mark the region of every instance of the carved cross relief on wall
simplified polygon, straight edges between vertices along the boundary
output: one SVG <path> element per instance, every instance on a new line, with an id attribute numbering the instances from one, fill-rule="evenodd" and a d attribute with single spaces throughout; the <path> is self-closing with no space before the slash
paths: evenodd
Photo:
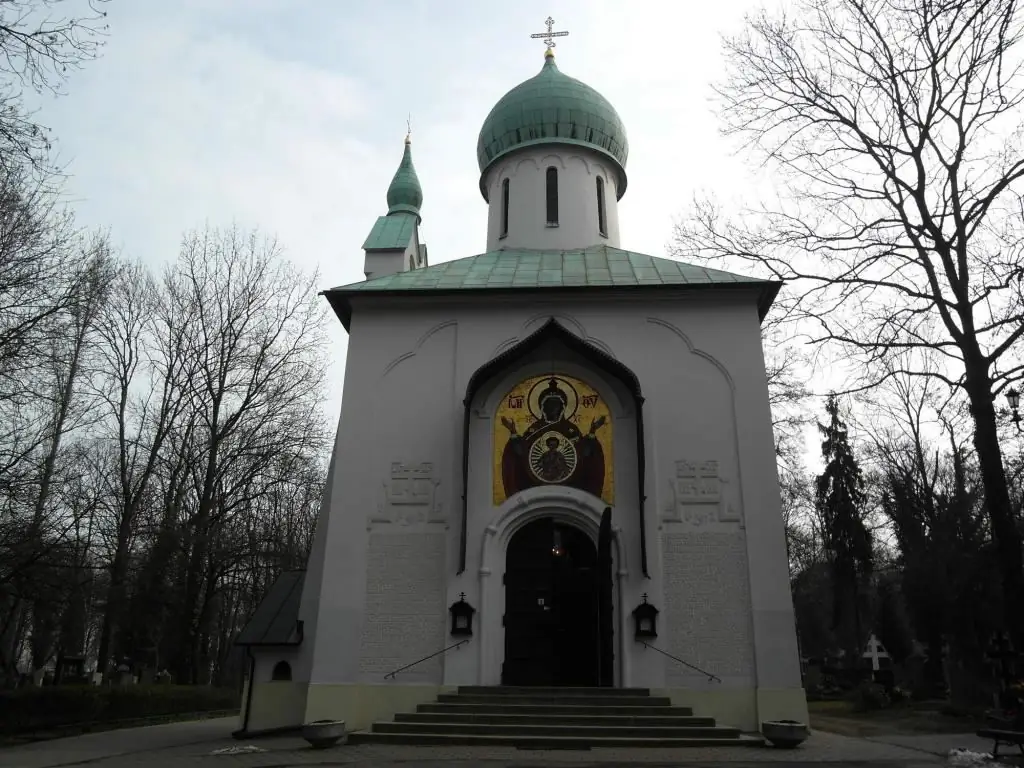
<path id="1" fill-rule="evenodd" d="M 696 527 L 717 523 L 742 523 L 742 518 L 728 479 L 721 475 L 719 462 L 715 460 L 694 461 L 690 460 L 675 461 L 675 475 L 670 481 L 671 492 L 663 514 L 663 521 L 683 523 Z"/>
<path id="2" fill-rule="evenodd" d="M 437 491 L 440 481 L 437 477 L 432 463 L 407 464 L 400 462 L 392 462 L 388 479 L 382 482 L 376 511 L 370 517 L 369 524 L 392 524 L 405 526 L 429 523 L 444 523 L 445 519 L 442 501 Z"/>

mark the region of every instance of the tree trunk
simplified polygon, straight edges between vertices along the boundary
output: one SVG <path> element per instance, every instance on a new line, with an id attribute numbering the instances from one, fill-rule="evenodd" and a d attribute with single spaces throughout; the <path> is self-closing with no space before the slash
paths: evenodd
<path id="1" fill-rule="evenodd" d="M 1010 632 L 1016 647 L 1024 646 L 1024 563 L 1021 536 L 1014 518 L 998 437 L 996 413 L 992 393 L 992 387 L 987 365 L 980 355 L 966 359 L 966 386 L 975 423 L 974 441 L 985 490 L 985 500 L 991 524 L 993 537 L 998 559 L 1002 587 L 1003 619 L 1006 629 Z"/>
<path id="2" fill-rule="evenodd" d="M 118 620 L 121 616 L 124 603 L 125 582 L 127 577 L 130 533 L 131 533 L 132 515 L 123 510 L 118 532 L 117 545 L 111 568 L 111 578 L 104 613 L 97 658 L 97 671 L 106 677 L 110 659 L 115 658 L 118 652 L 116 638 Z"/>
<path id="3" fill-rule="evenodd" d="M 52 427 L 52 434 L 47 453 L 44 458 L 30 526 L 30 541 L 36 552 L 42 552 L 46 547 L 43 534 L 43 519 L 50 500 L 54 475 L 69 417 L 88 327 L 84 319 L 76 331 L 71 357 L 67 365 L 66 380 L 57 393 L 57 410 Z M 32 619 L 32 667 L 38 670 L 48 661 L 54 650 L 55 613 L 58 609 L 52 599 L 46 599 L 38 594 L 38 584 L 32 584 L 33 593 L 29 600 Z"/>

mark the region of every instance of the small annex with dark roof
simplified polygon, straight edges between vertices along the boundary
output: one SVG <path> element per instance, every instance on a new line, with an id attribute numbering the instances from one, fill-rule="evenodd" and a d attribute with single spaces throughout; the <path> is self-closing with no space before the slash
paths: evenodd
<path id="1" fill-rule="evenodd" d="M 302 644 L 303 632 L 302 624 L 298 619 L 300 601 L 306 572 L 303 569 L 283 572 L 270 588 L 259 604 L 256 610 L 236 639 L 235 645 L 256 647 L 263 646 L 296 646 Z"/>

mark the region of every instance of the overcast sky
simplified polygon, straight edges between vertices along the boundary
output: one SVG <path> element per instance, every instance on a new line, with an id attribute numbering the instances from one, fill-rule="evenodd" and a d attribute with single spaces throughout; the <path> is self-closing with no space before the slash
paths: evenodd
<path id="1" fill-rule="evenodd" d="M 56 134 L 60 158 L 72 175 L 69 191 L 82 224 L 107 228 L 124 255 L 159 265 L 175 257 L 182 232 L 205 224 L 255 226 L 278 236 L 289 258 L 308 270 L 318 269 L 324 289 L 362 279 L 362 243 L 377 216 L 386 213 L 385 192 L 401 156 L 407 114 L 412 113 L 414 162 L 424 191 L 422 232 L 433 264 L 472 255 L 485 250 L 486 207 L 477 187 L 476 138 L 486 114 L 505 92 L 541 70 L 544 44 L 531 38 L 549 14 L 570 36 L 558 40 L 557 61 L 562 71 L 589 84 L 610 100 L 625 122 L 629 141 L 628 190 L 620 205 L 622 247 L 664 256 L 674 218 L 683 212 L 695 191 L 712 190 L 727 197 L 746 183 L 744 165 L 717 131 L 710 85 L 721 73 L 719 35 L 741 30 L 743 15 L 761 5 L 753 0 L 717 0 L 713 2 L 578 0 L 502 3 L 469 0 L 115 0 L 108 5 L 110 35 L 102 57 L 71 78 L 66 96 L 45 105 L 41 118 Z M 331 420 L 340 404 L 346 336 L 338 323 L 332 331 Z"/>

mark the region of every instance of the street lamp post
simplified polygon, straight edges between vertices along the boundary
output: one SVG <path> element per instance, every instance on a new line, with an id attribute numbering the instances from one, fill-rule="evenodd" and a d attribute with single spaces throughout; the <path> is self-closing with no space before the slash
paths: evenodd
<path id="1" fill-rule="evenodd" d="M 1020 393 L 1014 386 L 1007 390 L 1006 394 L 1007 400 L 1011 410 L 1011 418 L 1015 425 L 1018 431 L 1021 431 L 1021 416 L 1019 411 Z"/>

